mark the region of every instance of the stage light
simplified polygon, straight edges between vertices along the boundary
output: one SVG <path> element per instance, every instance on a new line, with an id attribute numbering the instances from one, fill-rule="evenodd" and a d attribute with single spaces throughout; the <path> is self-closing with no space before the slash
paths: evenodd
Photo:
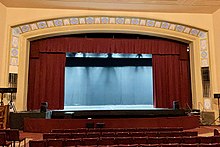
<path id="1" fill-rule="evenodd" d="M 190 47 L 188 45 L 187 50 L 188 53 L 190 51 Z"/>
<path id="2" fill-rule="evenodd" d="M 70 57 L 75 57 L 77 53 L 73 52 L 69 52 L 65 54 L 67 55 L 65 56 Z"/>
<path id="3" fill-rule="evenodd" d="M 107 56 L 107 58 L 112 58 L 112 53 L 108 53 Z"/>
<path id="4" fill-rule="evenodd" d="M 83 57 L 83 53 L 79 52 L 80 53 L 76 53 L 75 57 Z"/>
<path id="5" fill-rule="evenodd" d="M 142 54 L 137 54 L 137 56 L 135 57 L 139 58 L 143 58 Z"/>

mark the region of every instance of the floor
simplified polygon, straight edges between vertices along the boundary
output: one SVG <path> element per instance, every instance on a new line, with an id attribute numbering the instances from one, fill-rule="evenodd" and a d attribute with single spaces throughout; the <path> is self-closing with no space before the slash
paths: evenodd
<path id="1" fill-rule="evenodd" d="M 220 130 L 220 126 L 217 126 L 214 125 L 210 126 L 201 126 L 198 128 L 188 130 L 191 131 L 198 131 L 200 137 L 201 136 L 213 136 L 214 134 L 214 130 L 215 128 L 219 130 Z"/>

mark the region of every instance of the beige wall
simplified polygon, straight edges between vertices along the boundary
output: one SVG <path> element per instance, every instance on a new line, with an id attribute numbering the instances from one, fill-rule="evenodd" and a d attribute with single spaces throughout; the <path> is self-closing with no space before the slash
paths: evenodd
<path id="1" fill-rule="evenodd" d="M 175 13 L 161 13 L 139 12 L 134 12 L 112 11 L 99 11 L 77 10 L 66 10 L 48 9 L 18 8 L 7 8 L 7 26 L 11 26 L 23 23 L 45 19 L 56 18 L 60 17 L 79 16 L 98 15 L 127 16 L 142 17 L 156 19 L 168 21 L 185 24 L 191 26 L 197 27 L 209 31 L 209 36 L 211 40 L 210 49 L 212 55 L 213 46 L 214 48 L 213 37 L 213 19 L 212 14 L 197 14 Z"/>
<path id="2" fill-rule="evenodd" d="M 214 59 L 215 57 L 216 67 L 215 66 L 216 73 L 216 83 L 217 83 L 215 88 L 214 91 L 214 92 L 219 93 L 220 93 L 220 57 L 219 59 L 220 51 L 220 9 L 214 13 L 213 16 L 214 36 L 214 40 L 215 50 L 214 48 L 215 53 L 213 57 Z"/>
<path id="3" fill-rule="evenodd" d="M 37 21 L 37 20 L 54 18 L 61 17 L 78 16 L 99 15 L 122 16 L 127 16 L 142 17 L 162 20 L 174 22 L 200 28 L 208 31 L 209 33 L 210 44 L 209 45 L 210 52 L 211 74 L 211 78 L 212 83 L 211 85 L 214 90 L 218 90 L 217 82 L 217 79 L 220 79 L 220 75 L 216 73 L 215 62 L 220 64 L 220 60 L 219 58 L 219 63 L 215 57 L 215 47 L 214 40 L 216 43 L 216 38 L 214 39 L 217 35 L 218 34 L 214 34 L 213 22 L 213 18 L 216 19 L 220 20 L 216 17 L 215 16 L 214 18 L 212 14 L 190 14 L 178 13 L 180 14 L 174 13 L 164 13 L 130 12 L 125 12 L 119 11 L 121 12 L 107 11 L 99 11 L 77 10 L 67 10 L 45 9 L 39 9 L 11 8 L 7 8 L 7 17 L 6 21 L 7 21 L 6 25 L 11 26 L 32 21 Z M 3 54 L 1 48 L 0 51 L 0 57 L 4 56 L 8 57 L 7 51 L 3 52 Z M 7 38 L 7 34 L 11 33 L 7 31 L 6 26 L 4 30 L 6 32 L 4 36 L 2 37 Z M 7 40 L 3 40 L 3 41 L 6 45 L 5 46 L 9 46 L 9 43 L 8 38 Z M 0 81 L 7 81 L 5 77 L 0 76 Z M 3 74 L 7 75 L 7 68 L 4 68 Z M 195 63 L 195 67 L 196 66 L 200 67 L 200 62 Z M 198 59 L 200 55 L 198 50 L 196 57 L 197 56 Z M 7 63 L 7 59 L 5 59 L 5 63 Z M 202 74 L 199 72 L 195 73 L 198 74 Z M 195 81 L 193 84 L 197 84 Z M 219 13 L 219 18 L 220 16 L 220 11 Z M 219 68 L 219 72 L 220 74 L 220 70 Z M 4 49 L 6 50 L 6 47 Z M 220 47 L 220 42 L 219 45 Z"/>
<path id="4" fill-rule="evenodd" d="M 5 71 L 5 65 L 6 67 L 5 60 L 5 55 L 4 57 L 6 49 L 5 43 L 7 42 L 5 42 L 6 38 L 5 40 L 6 32 L 6 7 L 0 3 L 0 21 L 1 19 L 0 24 L 0 87 L 4 87 Z"/>
<path id="5" fill-rule="evenodd" d="M 144 17 L 148 18 L 157 19 L 169 21 L 186 24 L 189 25 L 201 28 L 208 30 L 213 28 L 212 23 L 212 15 L 210 14 L 196 14 L 176 13 L 160 13 L 140 12 L 133 12 L 113 11 L 98 11 L 78 10 L 67 10 L 47 9 L 40 9 L 12 8 L 8 8 L 7 17 L 7 21 L 9 25 L 13 25 L 36 20 L 52 18 L 72 16 L 78 16 L 99 15 L 103 15 L 124 16 Z"/>

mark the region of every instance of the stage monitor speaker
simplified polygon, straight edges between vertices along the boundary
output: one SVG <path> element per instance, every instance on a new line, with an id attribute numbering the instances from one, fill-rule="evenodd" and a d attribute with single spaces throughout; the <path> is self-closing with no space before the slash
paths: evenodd
<path id="1" fill-rule="evenodd" d="M 47 112 L 48 104 L 47 102 L 42 102 L 40 108 L 40 112 Z"/>
<path id="2" fill-rule="evenodd" d="M 96 128 L 104 128 L 105 127 L 105 123 L 96 123 Z"/>
<path id="3" fill-rule="evenodd" d="M 94 123 L 92 122 L 87 122 L 86 124 L 86 128 L 94 128 Z"/>
<path id="4" fill-rule="evenodd" d="M 178 108 L 179 110 L 179 101 L 173 101 L 173 109 L 177 110 Z"/>
<path id="5" fill-rule="evenodd" d="M 220 98 L 220 94 L 214 94 L 214 98 Z"/>

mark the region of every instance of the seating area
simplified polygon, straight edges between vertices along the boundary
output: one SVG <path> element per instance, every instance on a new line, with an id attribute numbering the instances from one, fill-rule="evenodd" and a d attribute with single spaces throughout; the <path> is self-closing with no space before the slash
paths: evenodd
<path id="1" fill-rule="evenodd" d="M 194 131 L 186 131 L 181 128 L 91 128 L 93 129 L 85 128 L 81 128 L 77 129 L 57 129 L 51 130 L 51 133 L 43 133 L 43 139 L 39 140 L 29 140 L 29 147 L 43 147 L 52 146 L 56 147 L 71 146 L 100 146 L 98 147 L 107 146 L 147 146 L 168 147 L 166 146 L 172 147 L 197 146 L 201 147 L 212 146 L 220 146 L 220 135 L 210 136 L 198 136 L 198 132 Z"/>
<path id="2" fill-rule="evenodd" d="M 0 108 L 0 146 L 13 146 L 15 147 L 16 142 L 18 142 L 18 146 L 20 147 L 21 142 L 23 142 L 24 146 L 26 145 L 26 139 L 25 137 L 21 137 L 20 134 L 20 133 L 18 129 L 8 129 L 9 125 L 8 127 L 9 113 L 9 105 L 1 105 Z"/>
<path id="3" fill-rule="evenodd" d="M 7 141 L 6 134 L 5 132 L 0 132 L 0 145 L 3 146 L 12 146 L 12 142 Z"/>
<path id="4" fill-rule="evenodd" d="M 23 141 L 24 147 L 26 144 L 26 137 L 22 137 L 21 138 L 20 133 L 18 129 L 0 129 L 0 135 L 1 133 L 0 137 L 1 135 L 0 140 L 0 146 L 10 146 L 10 145 L 15 147 L 16 146 L 16 142 L 18 142 L 18 146 L 20 147 L 20 146 Z"/>

